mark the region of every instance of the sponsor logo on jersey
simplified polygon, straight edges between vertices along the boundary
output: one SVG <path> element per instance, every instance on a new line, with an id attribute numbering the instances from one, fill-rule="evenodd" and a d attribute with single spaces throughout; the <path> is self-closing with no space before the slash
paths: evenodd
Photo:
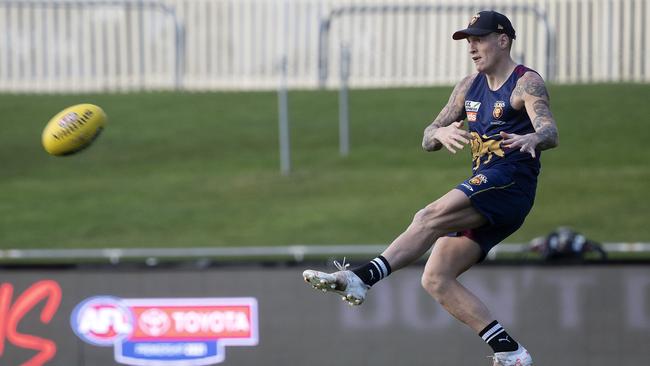
<path id="1" fill-rule="evenodd" d="M 477 119 L 477 113 L 480 107 L 481 103 L 481 102 L 466 100 L 465 103 L 465 108 L 468 122 L 475 122 Z"/>
<path id="2" fill-rule="evenodd" d="M 462 186 L 473 192 L 474 191 L 473 186 L 472 188 L 469 184 L 465 183 L 461 183 Z"/>
<path id="3" fill-rule="evenodd" d="M 487 177 L 482 174 L 478 174 L 469 180 L 469 183 L 476 186 L 488 182 Z"/>
<path id="4" fill-rule="evenodd" d="M 98 346 L 113 346 L 115 362 L 127 365 L 205 365 L 218 363 L 225 360 L 225 346 L 253 346 L 258 344 L 258 327 L 257 300 L 253 298 L 168 298 L 124 299 L 107 296 L 96 296 L 83 301 L 76 306 L 71 317 L 71 326 L 76 335 L 85 342 Z"/>
<path id="5" fill-rule="evenodd" d="M 502 117 L 504 110 L 505 106 L 505 102 L 503 101 L 497 101 L 494 103 L 493 112 L 492 114 L 494 118 L 498 120 Z"/>
<path id="6" fill-rule="evenodd" d="M 466 112 L 478 112 L 479 109 L 481 105 L 481 102 L 466 100 L 465 102 L 465 106 Z"/>

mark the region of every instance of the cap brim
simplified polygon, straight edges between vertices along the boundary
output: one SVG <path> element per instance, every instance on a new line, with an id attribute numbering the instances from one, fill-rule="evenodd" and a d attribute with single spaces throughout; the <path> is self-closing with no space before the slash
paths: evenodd
<path id="1" fill-rule="evenodd" d="M 454 33 L 452 36 L 453 39 L 456 40 L 464 39 L 470 36 L 483 36 L 489 34 L 493 32 L 493 30 L 482 29 L 478 28 L 469 28 L 461 30 L 460 30 Z"/>

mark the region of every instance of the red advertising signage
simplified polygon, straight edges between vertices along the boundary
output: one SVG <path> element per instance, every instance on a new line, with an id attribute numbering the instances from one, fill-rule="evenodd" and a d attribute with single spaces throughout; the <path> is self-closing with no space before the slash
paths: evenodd
<path id="1" fill-rule="evenodd" d="M 18 330 L 21 320 L 41 302 L 45 303 L 40 313 L 40 321 L 44 324 L 49 324 L 59 308 L 62 296 L 62 292 L 58 282 L 51 280 L 42 280 L 33 284 L 20 294 L 14 294 L 14 286 L 9 283 L 0 283 L 0 364 L 5 364 L 2 360 L 6 345 L 10 344 L 16 347 L 36 351 L 35 355 L 21 365 L 26 366 L 38 366 L 43 365 L 55 356 L 57 349 L 56 343 L 52 340 L 29 334 L 21 333 Z"/>

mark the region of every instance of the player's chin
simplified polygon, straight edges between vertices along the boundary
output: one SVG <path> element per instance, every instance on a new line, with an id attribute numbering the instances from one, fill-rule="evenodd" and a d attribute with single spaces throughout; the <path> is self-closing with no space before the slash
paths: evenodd
<path id="1" fill-rule="evenodd" d="M 475 63 L 475 68 L 477 72 L 481 73 L 485 72 L 486 69 L 483 64 L 479 63 Z"/>

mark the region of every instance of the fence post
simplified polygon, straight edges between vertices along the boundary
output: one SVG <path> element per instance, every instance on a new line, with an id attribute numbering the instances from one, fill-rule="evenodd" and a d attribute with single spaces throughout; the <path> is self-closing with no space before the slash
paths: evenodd
<path id="1" fill-rule="evenodd" d="M 289 129 L 288 106 L 287 74 L 287 57 L 285 54 L 281 59 L 279 67 L 280 69 L 280 84 L 278 90 L 278 103 L 279 125 L 280 160 L 281 172 L 282 175 L 289 175 L 291 170 L 290 157 L 290 138 Z"/>
<path id="2" fill-rule="evenodd" d="M 339 101 L 339 147 L 340 155 L 344 157 L 349 155 L 350 146 L 349 127 L 349 93 L 348 95 L 349 87 L 348 87 L 350 72 L 350 47 L 346 44 L 341 44 L 341 50 L 340 55 L 341 59 L 340 64 L 340 78 Z"/>

